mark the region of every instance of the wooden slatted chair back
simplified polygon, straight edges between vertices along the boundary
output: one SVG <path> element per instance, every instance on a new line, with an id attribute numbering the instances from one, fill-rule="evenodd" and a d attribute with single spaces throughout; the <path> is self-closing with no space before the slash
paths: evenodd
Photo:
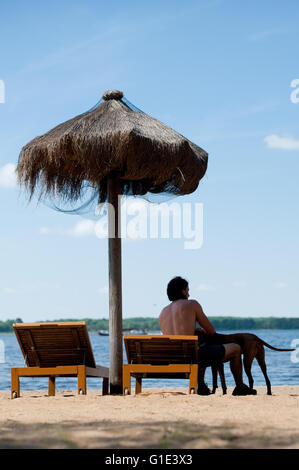
<path id="1" fill-rule="evenodd" d="M 128 364 L 147 364 L 156 365 L 179 364 L 197 364 L 198 360 L 198 336 L 170 335 L 125 335 L 124 340 L 127 356 Z"/>
<path id="2" fill-rule="evenodd" d="M 32 367 L 36 366 L 41 367 L 52 367 L 72 365 L 83 365 L 91 367 L 96 367 L 89 337 L 85 322 L 80 321 L 76 322 L 58 322 L 36 323 L 17 323 L 13 325 L 14 330 L 27 365 L 27 366 Z"/>

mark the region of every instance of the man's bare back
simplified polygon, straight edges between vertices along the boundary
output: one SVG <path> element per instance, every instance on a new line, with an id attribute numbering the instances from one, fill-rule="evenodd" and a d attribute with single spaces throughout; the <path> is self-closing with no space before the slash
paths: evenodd
<path id="1" fill-rule="evenodd" d="M 201 306 L 196 300 L 179 299 L 172 302 L 163 309 L 159 317 L 159 322 L 162 333 L 168 335 L 195 335 L 196 321 L 198 321 L 199 325 L 205 330 L 207 334 L 212 335 L 215 333 L 215 329 L 204 313 Z"/>

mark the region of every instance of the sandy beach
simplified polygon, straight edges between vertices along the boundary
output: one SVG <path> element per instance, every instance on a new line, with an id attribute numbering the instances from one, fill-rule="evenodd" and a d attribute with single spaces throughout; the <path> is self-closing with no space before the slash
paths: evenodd
<path id="1" fill-rule="evenodd" d="M 195 448 L 249 448 L 254 449 L 299 448 L 299 386 L 275 386 L 272 396 L 266 396 L 266 387 L 257 387 L 258 396 L 238 397 L 231 396 L 232 388 L 228 388 L 228 394 L 223 396 L 220 388 L 215 395 L 207 396 L 187 395 L 187 388 L 143 389 L 143 394 L 127 396 L 102 396 L 99 390 L 89 390 L 86 396 L 78 396 L 75 390 L 56 391 L 56 397 L 47 397 L 46 391 L 22 391 L 20 399 L 10 400 L 10 391 L 0 391 L 0 448 L 140 448 L 172 449 Z"/>

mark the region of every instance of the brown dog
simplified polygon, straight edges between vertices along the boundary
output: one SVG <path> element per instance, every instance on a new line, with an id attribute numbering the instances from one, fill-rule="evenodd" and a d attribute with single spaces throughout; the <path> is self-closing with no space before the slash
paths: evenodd
<path id="1" fill-rule="evenodd" d="M 201 342 L 208 344 L 225 344 L 232 343 L 239 344 L 242 350 L 243 356 L 243 363 L 245 371 L 249 381 L 249 386 L 252 390 L 254 382 L 251 373 L 251 368 L 254 358 L 256 358 L 265 378 L 267 389 L 267 394 L 271 396 L 271 384 L 267 374 L 265 359 L 265 353 L 264 346 L 276 351 L 292 351 L 295 349 L 280 349 L 272 346 L 264 341 L 256 335 L 247 333 L 225 334 L 220 334 L 216 333 L 212 336 L 208 336 L 202 329 L 197 329 L 196 332 Z M 221 378 L 223 393 L 226 393 L 226 389 L 223 364 L 215 364 L 212 366 L 213 382 L 213 394 L 217 386 L 217 370 L 219 373 Z"/>

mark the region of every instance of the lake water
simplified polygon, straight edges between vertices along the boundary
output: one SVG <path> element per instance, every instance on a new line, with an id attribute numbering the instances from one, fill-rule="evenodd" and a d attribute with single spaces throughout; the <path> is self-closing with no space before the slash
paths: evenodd
<path id="1" fill-rule="evenodd" d="M 252 330 L 249 332 L 255 334 L 273 346 L 280 348 L 290 348 L 293 340 L 297 339 L 297 351 L 291 355 L 291 352 L 279 352 L 271 350 L 265 347 L 265 353 L 268 375 L 272 385 L 299 385 L 299 329 L 294 330 Z M 11 334 L 0 334 L 0 388 L 2 390 L 10 390 L 10 371 L 11 367 L 24 367 L 24 359 L 14 334 Z M 97 364 L 109 367 L 109 337 L 100 336 L 96 333 L 89 333 L 95 359 Z M 20 378 L 21 390 L 47 390 L 48 384 L 48 378 Z M 160 387 L 165 386 L 174 387 L 188 387 L 188 380 L 175 380 L 143 379 L 143 387 Z M 56 388 L 66 390 L 77 390 L 77 380 L 73 378 L 58 378 L 56 380 Z M 265 380 L 255 359 L 252 366 L 252 373 L 255 385 L 265 385 Z M 92 378 L 87 378 L 87 387 L 93 389 L 100 389 L 102 384 L 102 379 Z M 225 362 L 225 370 L 227 385 L 234 386 L 234 382 L 230 371 L 229 364 Z M 206 373 L 205 381 L 211 386 L 211 373 L 209 368 Z M 236 331 L 218 331 L 218 333 L 236 333 Z M 244 382 L 248 383 L 246 375 L 244 373 Z M 124 361 L 126 364 L 126 354 L 124 349 Z M 134 379 L 132 379 L 132 387 L 134 384 Z M 4 354 L 1 353 L 4 348 Z"/>

